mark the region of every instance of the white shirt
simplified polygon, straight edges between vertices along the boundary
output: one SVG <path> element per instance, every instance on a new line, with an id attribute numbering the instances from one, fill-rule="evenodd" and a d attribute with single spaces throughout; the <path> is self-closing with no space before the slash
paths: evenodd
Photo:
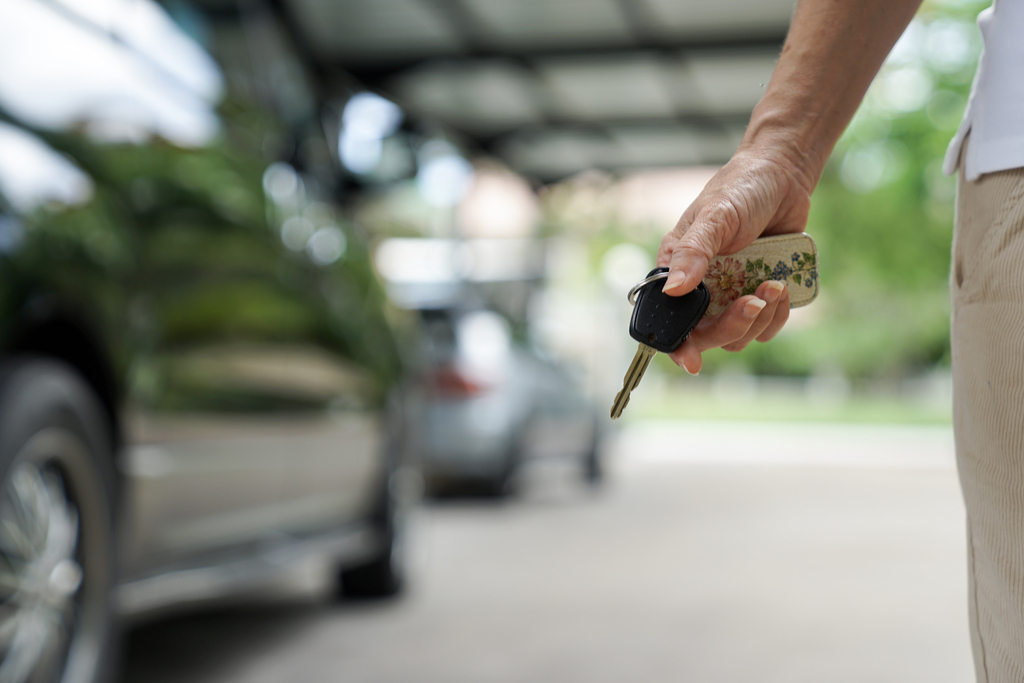
<path id="1" fill-rule="evenodd" d="M 994 0 L 993 5 L 979 14 L 978 23 L 983 37 L 983 50 L 962 124 L 949 147 L 945 158 L 944 171 L 950 175 L 956 171 L 963 141 L 969 132 L 971 137 L 964 161 L 966 179 L 973 181 L 983 174 L 1024 166 L 1024 0 Z"/>

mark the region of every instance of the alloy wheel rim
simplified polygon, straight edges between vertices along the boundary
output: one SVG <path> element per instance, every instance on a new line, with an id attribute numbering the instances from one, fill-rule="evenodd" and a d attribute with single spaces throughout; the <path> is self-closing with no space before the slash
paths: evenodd
<path id="1" fill-rule="evenodd" d="M 113 623 L 114 545 L 111 511 L 103 480 L 88 439 L 66 426 L 50 425 L 32 434 L 1 470 L 0 485 L 0 683 L 92 683 L 101 672 L 109 634 Z"/>
<path id="2" fill-rule="evenodd" d="M 52 680 L 65 661 L 74 631 L 77 607 L 76 598 L 83 581 L 83 570 L 79 560 L 79 517 L 77 508 L 69 498 L 63 476 L 54 464 L 22 461 L 13 466 L 0 491 L 0 653 L 4 657 L 0 669 L 0 683 L 17 683 Z"/>

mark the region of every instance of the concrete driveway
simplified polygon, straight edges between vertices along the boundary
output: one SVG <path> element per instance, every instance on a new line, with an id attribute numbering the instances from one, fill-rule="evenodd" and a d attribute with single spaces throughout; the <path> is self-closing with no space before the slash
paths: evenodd
<path id="1" fill-rule="evenodd" d="M 601 492 L 586 491 L 569 468 L 541 464 L 528 471 L 524 496 L 514 501 L 452 500 L 427 504 L 417 519 L 412 540 L 413 582 L 405 598 L 381 603 L 331 603 L 317 573 L 298 574 L 291 594 L 262 605 L 225 608 L 141 626 L 130 633 L 125 682 L 258 683 L 329 681 L 389 683 L 757 682 L 964 682 L 972 679 L 967 623 L 963 513 L 949 428 L 872 427 L 663 422 L 638 422 L 628 425 L 610 445 L 612 474 Z"/>

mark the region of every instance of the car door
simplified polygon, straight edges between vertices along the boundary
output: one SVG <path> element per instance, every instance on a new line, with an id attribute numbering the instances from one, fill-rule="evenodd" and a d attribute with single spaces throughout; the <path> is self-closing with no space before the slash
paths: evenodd
<path id="1" fill-rule="evenodd" d="M 366 507 L 373 480 L 380 475 L 383 451 L 379 411 L 366 404 L 365 376 L 320 348 L 290 344 L 234 343 L 179 350 L 164 357 L 162 369 L 174 384 L 189 383 L 189 401 L 180 397 L 175 410 L 137 404 L 131 419 L 131 447 L 128 470 L 131 477 L 133 539 L 131 564 L 136 570 L 232 551 L 247 552 L 255 545 L 273 544 L 338 526 L 357 518 Z M 231 391 L 251 405 L 232 411 L 224 396 Z M 208 402 L 215 398 L 223 403 L 215 408 Z"/>
<path id="2" fill-rule="evenodd" d="M 314 259 L 307 250 L 288 249 L 264 199 L 260 168 L 232 160 L 217 150 L 163 150 L 163 158 L 135 167 L 132 184 L 145 183 L 150 203 L 134 220 L 136 257 L 130 318 L 136 346 L 129 374 L 128 452 L 125 468 L 131 480 L 125 565 L 128 575 L 142 575 L 169 566 L 196 565 L 337 528 L 368 515 L 384 469 L 383 404 L 389 379 L 395 375 L 397 355 L 384 314 L 384 303 L 359 245 L 348 258 Z M 328 227 L 345 236 L 328 206 L 317 203 L 314 230 Z M 233 194 L 258 205 L 225 207 L 218 202 Z M 311 202 L 289 208 L 300 213 Z"/>

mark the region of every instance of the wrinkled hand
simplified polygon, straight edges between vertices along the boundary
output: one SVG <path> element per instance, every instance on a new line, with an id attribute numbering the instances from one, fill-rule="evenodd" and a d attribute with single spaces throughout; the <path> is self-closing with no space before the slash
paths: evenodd
<path id="1" fill-rule="evenodd" d="M 796 166 L 784 159 L 741 149 L 713 178 L 681 217 L 675 228 L 664 237 L 658 252 L 657 265 L 671 267 L 664 289 L 669 295 L 682 295 L 693 290 L 704 277 L 710 261 L 716 256 L 735 253 L 763 235 L 802 232 L 806 224 L 812 185 L 796 171 Z M 751 295 L 740 297 L 719 315 L 702 320 L 684 344 L 671 355 L 673 361 L 694 375 L 702 366 L 701 352 L 719 346 L 730 352 L 742 350 L 753 340 L 764 342 L 774 337 L 787 321 L 789 314 L 789 294 L 782 282 L 765 282 Z"/>

